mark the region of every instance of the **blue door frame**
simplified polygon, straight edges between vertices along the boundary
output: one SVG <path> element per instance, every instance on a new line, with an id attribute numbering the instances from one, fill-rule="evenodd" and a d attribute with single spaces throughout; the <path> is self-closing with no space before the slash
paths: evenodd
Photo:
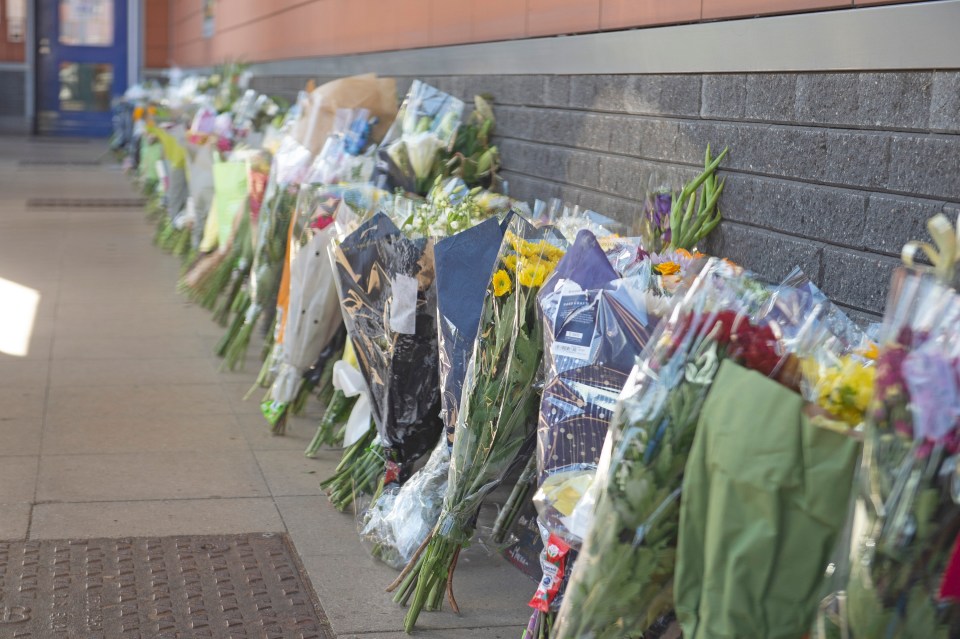
<path id="1" fill-rule="evenodd" d="M 110 46 L 78 46 L 61 43 L 61 0 L 36 0 L 36 68 L 37 106 L 35 127 L 36 133 L 90 137 L 105 137 L 110 135 L 112 128 L 112 100 L 125 92 L 128 81 L 128 0 L 114 0 L 113 41 Z M 98 74 L 96 83 L 99 91 L 94 91 L 94 74 Z M 106 74 L 108 68 L 112 75 L 112 82 Z"/>

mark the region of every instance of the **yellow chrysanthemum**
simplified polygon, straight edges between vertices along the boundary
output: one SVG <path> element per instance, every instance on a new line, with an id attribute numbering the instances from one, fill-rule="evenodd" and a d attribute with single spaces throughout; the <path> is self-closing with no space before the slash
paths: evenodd
<path id="1" fill-rule="evenodd" d="M 680 265 L 674 262 L 664 262 L 659 264 L 654 267 L 657 272 L 661 275 L 667 276 L 668 275 L 672 275 L 680 272 L 681 268 Z"/>
<path id="2" fill-rule="evenodd" d="M 515 272 L 518 260 L 517 256 L 512 254 L 507 254 L 503 259 L 504 264 L 510 272 Z"/>
<path id="3" fill-rule="evenodd" d="M 529 288 L 540 287 L 548 276 L 552 270 L 553 264 L 551 263 L 536 259 L 530 260 L 522 260 L 518 266 L 518 279 L 521 285 Z"/>
<path id="4" fill-rule="evenodd" d="M 803 364 L 804 374 L 812 385 L 816 396 L 815 400 L 817 404 L 851 426 L 855 426 L 861 422 L 872 398 L 876 369 L 858 358 L 844 355 L 838 364 L 826 367 L 811 359 Z"/>
<path id="5" fill-rule="evenodd" d="M 139 121 L 143 119 L 144 113 L 144 108 L 141 106 L 137 106 L 133 112 L 133 118 L 135 121 Z"/>
<path id="6" fill-rule="evenodd" d="M 492 281 L 495 295 L 499 297 L 510 293 L 512 286 L 511 278 L 505 270 L 501 269 L 494 274 Z"/>

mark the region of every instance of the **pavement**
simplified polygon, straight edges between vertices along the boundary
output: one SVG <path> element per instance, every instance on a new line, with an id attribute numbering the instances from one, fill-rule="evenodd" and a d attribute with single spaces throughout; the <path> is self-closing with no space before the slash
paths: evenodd
<path id="1" fill-rule="evenodd" d="M 27 207 L 29 198 L 78 198 L 129 199 L 137 196 L 129 180 L 105 153 L 104 142 L 32 140 L 0 137 L 0 540 L 77 539 L 282 532 L 289 535 L 337 636 L 376 639 L 402 637 L 403 611 L 384 590 L 397 573 L 371 558 L 357 536 L 354 516 L 337 513 L 317 486 L 339 461 L 336 451 L 324 451 L 314 460 L 302 456 L 323 407 L 313 401 L 305 417 L 291 419 L 286 437 L 271 436 L 254 398 L 243 401 L 260 367 L 254 342 L 244 372 L 222 373 L 212 350 L 224 330 L 211 321 L 209 312 L 189 303 L 175 291 L 180 263 L 152 245 L 153 230 L 140 207 Z M 526 604 L 536 585 L 500 558 L 475 545 L 460 557 L 455 586 L 462 615 L 446 611 L 422 614 L 417 637 L 518 638 L 530 614 Z"/>

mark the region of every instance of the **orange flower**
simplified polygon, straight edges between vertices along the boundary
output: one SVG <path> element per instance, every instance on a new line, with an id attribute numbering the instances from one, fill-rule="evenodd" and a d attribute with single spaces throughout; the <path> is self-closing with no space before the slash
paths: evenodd
<path id="1" fill-rule="evenodd" d="M 681 269 L 680 265 L 674 262 L 664 262 L 655 266 L 655 270 L 661 275 L 665 276 L 669 275 L 673 275 L 679 273 Z"/>

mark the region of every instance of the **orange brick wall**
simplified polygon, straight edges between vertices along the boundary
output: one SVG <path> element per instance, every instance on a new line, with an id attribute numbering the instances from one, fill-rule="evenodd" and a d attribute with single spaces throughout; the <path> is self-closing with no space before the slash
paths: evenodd
<path id="1" fill-rule="evenodd" d="M 2 0 L 0 0 L 0 62 L 23 62 L 25 59 L 24 43 L 11 43 L 7 41 L 7 28 L 6 3 Z"/>
<path id="2" fill-rule="evenodd" d="M 150 68 L 164 68 L 170 66 L 170 0 L 144 0 L 145 4 L 145 67 Z"/>
<path id="3" fill-rule="evenodd" d="M 169 0 L 169 32 L 153 34 L 157 43 L 169 36 L 170 63 L 186 67 L 211 65 L 231 59 L 252 62 L 299 57 L 344 54 L 577 33 L 729 18 L 841 8 L 919 0 L 269 0 L 215 0 L 215 36 L 206 40 L 202 35 L 202 0 Z M 148 66 L 160 66 L 160 46 L 152 47 L 148 29 Z M 165 0 L 146 0 L 151 5 L 165 4 Z"/>

